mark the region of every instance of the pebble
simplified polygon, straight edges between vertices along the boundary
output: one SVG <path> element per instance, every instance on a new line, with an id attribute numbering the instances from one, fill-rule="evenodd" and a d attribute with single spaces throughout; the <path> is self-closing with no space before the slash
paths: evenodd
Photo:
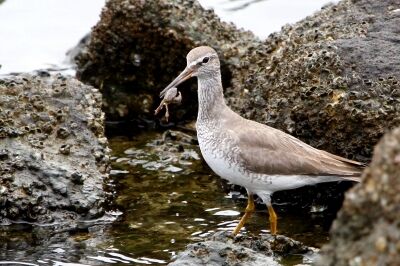
<path id="1" fill-rule="evenodd" d="M 170 165 L 168 167 L 163 170 L 163 171 L 167 172 L 171 172 L 174 173 L 182 171 L 184 169 Z"/>

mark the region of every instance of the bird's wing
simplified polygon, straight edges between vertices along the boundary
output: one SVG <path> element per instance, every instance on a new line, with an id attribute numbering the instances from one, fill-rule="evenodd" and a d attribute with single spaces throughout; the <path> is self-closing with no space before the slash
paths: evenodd
<path id="1" fill-rule="evenodd" d="M 250 120 L 246 120 L 246 127 L 241 123 L 241 129 L 236 131 L 234 126 L 231 133 L 235 136 L 240 153 L 240 158 L 247 170 L 257 173 L 276 175 L 314 175 L 319 176 L 324 175 L 328 175 L 348 177 L 356 177 L 360 176 L 364 164 L 343 158 L 315 148 L 281 131 Z"/>

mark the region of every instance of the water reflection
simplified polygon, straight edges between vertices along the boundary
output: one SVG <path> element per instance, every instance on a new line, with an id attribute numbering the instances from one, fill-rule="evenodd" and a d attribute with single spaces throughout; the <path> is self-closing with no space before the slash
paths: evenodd
<path id="1" fill-rule="evenodd" d="M 115 242 L 115 247 L 125 252 L 134 251 L 137 256 L 142 257 L 150 256 L 162 260 L 169 261 L 174 254 L 185 247 L 189 241 L 198 241 L 208 236 L 217 230 L 218 224 L 225 222 L 227 219 L 238 218 L 239 213 L 234 203 L 226 197 L 221 187 L 220 180 L 211 175 L 200 159 L 199 151 L 192 137 L 183 133 L 175 134 L 147 133 L 132 141 L 122 138 L 113 139 L 110 143 L 114 153 L 114 168 L 119 171 L 130 172 L 123 177 L 118 178 L 117 186 L 120 190 L 117 201 L 120 208 L 124 209 L 125 219 L 113 227 L 112 233 L 119 242 Z"/>
<path id="2" fill-rule="evenodd" d="M 105 0 L 91 0 L 87 1 L 73 0 L 56 1 L 52 0 L 37 0 L 33 1 L 19 0 L 6 1 L 0 5 L 0 37 L 1 41 L 0 60 L 1 65 L 0 74 L 15 72 L 23 72 L 46 68 L 62 68 L 67 66 L 62 63 L 64 61 L 66 52 L 72 47 L 76 45 L 81 38 L 90 31 L 91 27 L 95 25 L 99 19 L 101 8 L 104 6 Z"/>

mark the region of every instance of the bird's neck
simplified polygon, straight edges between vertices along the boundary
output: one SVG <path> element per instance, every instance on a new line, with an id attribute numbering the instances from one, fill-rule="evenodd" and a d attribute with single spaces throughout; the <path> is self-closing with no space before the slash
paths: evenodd
<path id="1" fill-rule="evenodd" d="M 198 112 L 198 116 L 197 118 L 198 122 L 209 120 L 217 119 L 220 115 L 221 111 L 225 108 L 227 108 L 224 98 L 221 77 L 220 73 L 216 73 L 215 75 L 205 77 L 198 77 L 198 103 L 199 107 Z"/>

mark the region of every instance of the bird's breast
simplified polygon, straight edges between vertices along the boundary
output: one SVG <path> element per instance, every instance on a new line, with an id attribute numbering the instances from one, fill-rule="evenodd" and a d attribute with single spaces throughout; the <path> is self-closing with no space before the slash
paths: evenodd
<path id="1" fill-rule="evenodd" d="M 201 126 L 197 126 L 197 133 L 200 149 L 203 157 L 206 162 L 213 171 L 222 178 L 226 179 L 235 184 L 241 185 L 245 185 L 245 180 L 248 180 L 247 174 L 242 166 L 242 164 L 239 159 L 239 150 L 236 144 L 235 139 L 226 132 L 218 128 Z"/>

